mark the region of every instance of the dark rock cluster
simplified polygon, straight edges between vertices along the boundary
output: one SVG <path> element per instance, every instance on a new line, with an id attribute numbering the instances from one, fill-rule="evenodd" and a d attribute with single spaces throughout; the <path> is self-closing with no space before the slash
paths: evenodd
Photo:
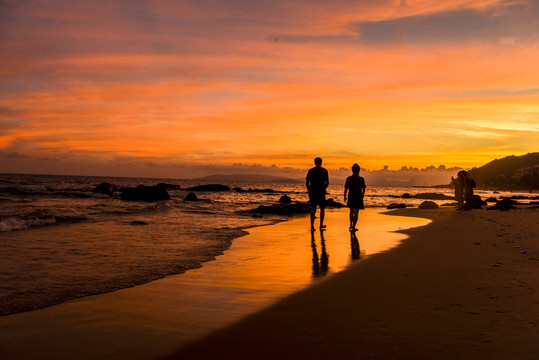
<path id="1" fill-rule="evenodd" d="M 107 182 L 101 182 L 97 187 L 93 189 L 92 193 L 98 193 L 105 194 L 113 197 L 113 193 L 118 191 L 118 190 L 117 186 Z"/>
<path id="2" fill-rule="evenodd" d="M 515 209 L 518 207 L 514 206 L 518 204 L 518 202 L 517 201 L 510 199 L 506 198 L 504 199 L 498 200 L 496 204 L 486 209 L 488 210 L 492 210 L 507 211 L 511 209 Z"/>
<path id="3" fill-rule="evenodd" d="M 406 208 L 407 206 L 406 204 L 402 203 L 392 203 L 385 208 L 389 210 L 393 209 L 402 208 Z"/>
<path id="4" fill-rule="evenodd" d="M 432 200 L 453 200 L 456 199 L 452 196 L 448 196 L 444 194 L 438 193 L 421 193 L 413 196 L 413 198 L 419 199 Z"/>
<path id="5" fill-rule="evenodd" d="M 199 200 L 195 193 L 191 192 L 189 193 L 184 197 L 184 201 L 197 201 Z"/>
<path id="6" fill-rule="evenodd" d="M 128 188 L 122 189 L 121 196 L 122 200 L 137 200 L 150 201 L 169 200 L 170 196 L 166 189 L 158 186 L 151 186 L 139 185 L 134 188 Z"/>
<path id="7" fill-rule="evenodd" d="M 261 205 L 254 209 L 250 210 L 251 213 L 256 214 L 288 215 L 309 213 L 311 208 L 309 202 L 297 202 L 293 203 L 278 203 L 270 205 Z M 346 206 L 331 199 L 327 199 L 326 202 L 326 208 L 341 208 Z"/>

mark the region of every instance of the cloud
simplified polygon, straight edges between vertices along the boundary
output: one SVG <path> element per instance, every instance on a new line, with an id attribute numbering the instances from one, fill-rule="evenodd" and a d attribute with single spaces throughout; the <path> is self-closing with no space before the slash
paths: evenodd
<path id="1" fill-rule="evenodd" d="M 507 2 L 501 6 L 482 9 L 462 9 L 424 14 L 380 21 L 355 23 L 350 26 L 358 35 L 358 42 L 363 43 L 380 44 L 395 43 L 418 45 L 443 42 L 448 43 L 455 43 L 475 41 L 486 41 L 505 44 L 515 44 L 523 40 L 537 39 L 536 20 L 539 15 L 539 7 L 533 3 L 522 4 Z"/>
<path id="2" fill-rule="evenodd" d="M 481 6 L 479 2 L 475 7 L 473 2 L 463 4 L 448 2 L 440 2 L 440 7 L 435 7 L 422 9 L 402 1 L 399 7 L 406 8 L 407 12 L 389 12 L 390 16 L 379 20 L 355 20 L 349 15 L 349 22 L 341 25 L 340 33 L 313 34 L 306 32 L 302 34 L 276 34 L 270 35 L 266 38 L 269 42 L 280 43 L 345 43 L 363 45 L 394 45 L 398 44 L 419 45 L 443 43 L 482 42 L 498 43 L 504 45 L 515 45 L 528 40 L 537 40 L 536 20 L 539 15 L 539 7 L 536 3 L 529 1 L 508 1 L 488 2 Z"/>
<path id="3" fill-rule="evenodd" d="M 16 152 L 10 152 L 6 154 L 7 159 L 8 158 L 17 159 L 27 159 L 31 158 L 30 156 Z"/>

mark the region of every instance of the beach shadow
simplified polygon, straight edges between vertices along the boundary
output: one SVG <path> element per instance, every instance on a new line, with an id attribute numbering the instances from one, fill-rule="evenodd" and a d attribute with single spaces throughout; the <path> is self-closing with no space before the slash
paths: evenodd
<path id="1" fill-rule="evenodd" d="M 328 271 L 329 267 L 329 255 L 327 254 L 325 242 L 323 232 L 320 232 L 321 247 L 321 251 L 320 256 L 318 253 L 315 236 L 315 232 L 311 232 L 311 241 L 312 255 L 313 253 L 312 260 L 312 277 L 320 277 L 326 275 Z"/>
<path id="2" fill-rule="evenodd" d="M 350 231 L 351 237 L 350 236 L 351 252 L 351 256 L 352 260 L 358 260 L 360 257 L 360 249 L 359 242 L 356 235 L 356 231 Z"/>

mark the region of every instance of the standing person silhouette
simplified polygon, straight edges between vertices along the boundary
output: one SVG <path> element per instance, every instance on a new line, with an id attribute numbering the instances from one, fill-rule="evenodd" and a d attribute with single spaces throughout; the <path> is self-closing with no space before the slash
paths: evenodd
<path id="1" fill-rule="evenodd" d="M 326 190 L 329 184 L 329 178 L 328 171 L 322 167 L 322 158 L 318 157 L 314 159 L 315 166 L 308 171 L 306 178 L 306 185 L 309 195 L 309 199 L 311 210 L 310 220 L 311 222 L 311 231 L 315 231 L 314 224 L 317 205 L 320 209 L 320 229 L 323 230 L 327 226 L 323 225 L 324 220 L 326 200 L 325 198 Z"/>
<path id="2" fill-rule="evenodd" d="M 464 171 L 464 200 L 465 198 L 464 210 L 471 210 L 473 207 L 473 200 L 474 190 L 473 190 L 476 186 L 476 182 L 472 179 L 466 171 Z"/>
<path id="3" fill-rule="evenodd" d="M 452 184 L 454 185 L 455 191 L 455 198 L 457 202 L 457 209 L 459 210 L 463 210 L 464 199 L 464 195 L 463 191 L 464 187 L 464 177 L 466 172 L 463 170 L 458 172 L 457 177 L 456 179 L 452 177 Z"/>
<path id="4" fill-rule="evenodd" d="M 358 164 L 354 164 L 352 167 L 352 172 L 353 174 L 346 179 L 344 193 L 344 201 L 347 201 L 347 205 L 350 209 L 349 217 L 350 221 L 350 230 L 353 231 L 357 230 L 356 226 L 358 219 L 358 214 L 360 209 L 364 209 L 364 204 L 363 200 L 366 187 L 365 183 L 364 178 L 359 176 L 360 168 Z M 347 192 L 348 194 L 348 202 L 347 199 Z"/>

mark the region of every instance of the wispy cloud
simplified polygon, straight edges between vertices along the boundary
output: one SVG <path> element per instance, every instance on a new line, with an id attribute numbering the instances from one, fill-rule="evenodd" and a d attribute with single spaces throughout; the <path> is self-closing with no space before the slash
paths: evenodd
<path id="1" fill-rule="evenodd" d="M 539 16 L 539 7 L 534 3 L 505 2 L 500 4 L 482 9 L 468 8 L 430 13 L 372 22 L 367 21 L 355 23 L 351 26 L 357 34 L 359 42 L 379 44 L 405 44 L 420 45 L 444 43 L 482 42 L 501 43 L 505 45 L 513 45 L 523 41 L 537 40 L 538 36 L 536 20 Z"/>

